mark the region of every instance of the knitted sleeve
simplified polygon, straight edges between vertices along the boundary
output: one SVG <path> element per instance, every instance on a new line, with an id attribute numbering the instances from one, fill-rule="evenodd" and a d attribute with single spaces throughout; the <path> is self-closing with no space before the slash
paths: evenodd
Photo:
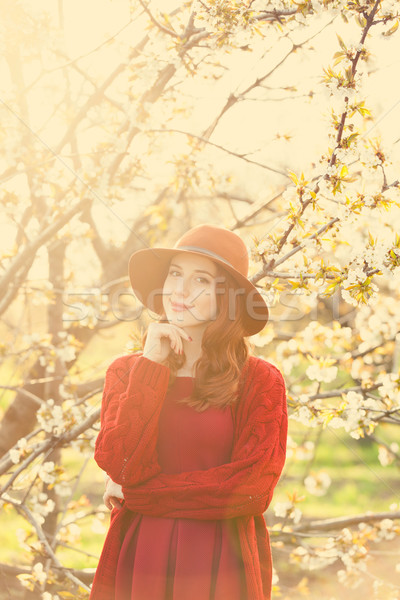
<path id="1" fill-rule="evenodd" d="M 159 415 L 166 392 L 169 378 L 169 368 L 137 354 L 118 357 L 109 367 L 106 373 L 102 399 L 100 432 L 96 440 L 94 457 L 99 466 L 110 476 L 113 481 L 121 485 L 127 481 L 133 484 L 147 479 L 160 472 L 156 450 Z"/>
<path id="2" fill-rule="evenodd" d="M 286 454 L 287 424 L 286 390 L 282 375 L 276 367 L 260 358 L 247 387 L 238 419 L 237 430 L 231 462 L 210 469 L 172 474 L 161 473 L 138 485 L 123 486 L 123 492 L 127 508 L 142 514 L 178 518 L 219 519 L 261 514 L 267 509 L 284 465 Z"/>

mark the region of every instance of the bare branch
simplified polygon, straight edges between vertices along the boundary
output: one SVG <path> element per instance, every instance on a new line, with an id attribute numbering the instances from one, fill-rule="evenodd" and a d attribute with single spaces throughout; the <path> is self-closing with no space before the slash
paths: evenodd
<path id="1" fill-rule="evenodd" d="M 211 141 L 205 137 L 199 136 L 195 134 L 177 129 L 152 129 L 148 132 L 157 133 L 177 133 L 185 135 L 192 139 L 196 139 L 200 141 L 205 144 L 209 145 L 221 150 L 226 153 L 230 155 L 255 165 L 272 172 L 276 173 L 285 177 L 285 178 L 289 178 L 286 172 L 280 170 L 247 158 L 246 154 L 240 154 L 232 151 L 222 146 Z"/>
<path id="2" fill-rule="evenodd" d="M 36 395 L 18 386 L 2 385 L 0 385 L 0 389 L 4 389 L 11 390 L 16 392 L 21 393 L 32 400 L 39 406 L 41 406 L 43 402 L 43 400 Z"/>
<path id="3" fill-rule="evenodd" d="M 65 145 L 69 142 L 71 137 L 81 120 L 85 119 L 90 108 L 96 104 L 99 100 L 103 98 L 104 93 L 117 77 L 126 69 L 126 63 L 120 63 L 109 75 L 98 89 L 90 96 L 71 122 L 68 129 L 59 143 L 56 147 L 55 154 L 59 154 Z M 146 35 L 133 49 L 128 58 L 128 62 L 131 62 L 135 57 L 139 56 L 150 38 Z"/>
<path id="4" fill-rule="evenodd" d="M 277 266 L 281 264 L 287 260 L 292 256 L 301 250 L 304 246 L 304 244 L 300 244 L 296 246 L 284 256 L 279 259 L 275 261 L 271 261 L 256 273 L 251 279 L 252 283 L 256 283 L 270 272 L 270 264 L 273 263 L 273 266 Z M 318 231 L 307 238 L 307 240 L 314 239 L 318 237 L 324 232 L 331 228 L 340 219 L 336 217 L 321 227 Z M 279 246 L 280 250 L 282 248 L 294 226 L 293 222 L 288 228 L 283 236 L 280 241 Z"/>
<path id="5" fill-rule="evenodd" d="M 161 24 L 154 16 L 149 9 L 147 4 L 142 0 L 139 0 L 139 2 L 148 16 L 150 17 L 150 19 L 155 26 L 161 31 L 175 38 L 179 38 L 179 36 L 176 32 Z"/>
<path id="6" fill-rule="evenodd" d="M 2 278 L 0 282 L 0 289 L 4 291 L 0 293 L 0 315 L 6 310 L 18 292 L 18 289 L 23 277 L 26 276 L 38 250 L 42 246 L 74 216 L 83 210 L 91 201 L 91 199 L 85 198 L 74 207 L 64 212 L 59 219 L 45 229 L 37 238 L 32 241 L 27 243 L 23 250 L 12 261 L 11 265 Z"/>
<path id="7" fill-rule="evenodd" d="M 80 570 L 68 568 L 67 567 L 60 569 L 53 564 L 52 569 L 56 571 L 61 570 L 61 572 L 67 570 L 75 576 L 79 581 L 87 584 L 91 584 L 93 580 L 96 568 L 90 569 Z M 19 574 L 32 574 L 32 567 L 4 564 L 6 563 L 0 563 L 0 575 L 11 575 L 15 576 Z M 61 546 L 69 547 L 66 544 L 60 543 Z M 78 550 L 75 547 L 74 550 Z"/>
<path id="8" fill-rule="evenodd" d="M 302 523 L 293 527 L 293 532 L 307 532 L 312 531 L 313 535 L 317 536 L 319 532 L 325 532 L 352 526 L 362 523 L 371 523 L 383 520 L 384 519 L 392 519 L 390 520 L 400 519 L 400 511 L 396 511 L 392 512 L 387 512 L 375 513 L 369 512 L 359 515 L 318 520 L 312 520 L 307 523 Z"/>
<path id="9" fill-rule="evenodd" d="M 22 462 L 19 469 L 14 473 L 12 475 L 7 483 L 0 489 L 0 497 L 7 490 L 19 474 L 21 472 L 25 469 L 40 455 L 50 450 L 67 445 L 73 440 L 77 438 L 82 433 L 88 429 L 99 419 L 101 409 L 98 408 L 80 424 L 58 436 L 53 436 L 45 441 L 38 444 L 31 454 Z M 4 474 L 11 467 L 9 459 L 5 460 L 3 459 L 0 471 L 0 475 Z"/>
<path id="10" fill-rule="evenodd" d="M 254 20 L 261 21 L 273 21 L 278 20 L 280 23 L 281 21 L 280 17 L 284 17 L 291 16 L 297 13 L 299 9 L 283 10 L 279 10 L 278 9 L 271 11 L 264 11 L 259 14 L 254 16 Z"/>

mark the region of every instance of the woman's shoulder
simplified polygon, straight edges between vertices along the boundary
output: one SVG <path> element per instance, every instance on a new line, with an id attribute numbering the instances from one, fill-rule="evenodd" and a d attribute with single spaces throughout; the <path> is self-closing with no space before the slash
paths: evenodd
<path id="1" fill-rule="evenodd" d="M 107 372 L 116 371 L 126 370 L 130 368 L 138 358 L 142 355 L 142 351 L 137 351 L 137 352 L 126 354 L 122 354 L 115 357 L 107 367 Z"/>
<path id="2" fill-rule="evenodd" d="M 285 388 L 285 381 L 282 373 L 277 366 L 263 358 L 255 355 L 250 355 L 248 360 L 249 367 L 248 376 L 253 387 L 262 387 L 265 391 L 277 385 L 283 385 Z"/>

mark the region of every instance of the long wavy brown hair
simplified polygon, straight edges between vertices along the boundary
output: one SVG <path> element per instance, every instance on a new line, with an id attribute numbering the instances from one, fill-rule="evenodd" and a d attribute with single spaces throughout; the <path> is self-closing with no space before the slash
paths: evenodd
<path id="1" fill-rule="evenodd" d="M 241 375 L 248 358 L 254 352 L 254 346 L 245 336 L 245 331 L 242 318 L 246 310 L 246 297 L 238 292 L 238 286 L 230 274 L 218 265 L 219 275 L 225 276 L 223 281 L 218 280 L 216 285 L 217 315 L 215 319 L 211 321 L 204 331 L 201 346 L 202 350 L 200 358 L 195 362 L 194 369 L 195 374 L 193 390 L 191 395 L 179 400 L 201 412 L 210 407 L 224 408 L 238 400 L 240 393 Z M 177 371 L 185 364 L 185 354 L 177 355 L 172 349 L 163 364 L 169 367 L 170 371 L 168 390 L 174 383 Z M 142 347 L 144 347 L 147 335 L 147 329 L 142 338 Z M 166 315 L 162 315 L 159 322 L 168 322 Z"/>

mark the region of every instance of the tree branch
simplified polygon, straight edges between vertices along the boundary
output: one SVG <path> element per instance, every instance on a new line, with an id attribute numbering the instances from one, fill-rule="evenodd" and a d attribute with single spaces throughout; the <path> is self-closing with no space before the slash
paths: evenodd
<path id="1" fill-rule="evenodd" d="M 0 289 L 4 291 L 0 293 L 0 315 L 6 310 L 18 292 L 18 288 L 21 283 L 22 278 L 26 276 L 32 264 L 38 249 L 43 245 L 75 215 L 82 211 L 91 201 L 91 199 L 85 198 L 74 207 L 65 211 L 63 215 L 55 222 L 47 227 L 37 238 L 30 242 L 28 242 L 20 254 L 13 259 L 11 265 L 3 276 L 0 282 Z M 17 275 L 21 272 L 20 276 Z"/>
<path id="2" fill-rule="evenodd" d="M 83 587 L 86 591 L 90 592 L 90 588 L 82 581 L 77 578 L 71 571 L 71 570 L 63 566 L 60 562 L 50 546 L 42 529 L 34 517 L 31 511 L 24 505 L 8 497 L 6 501 L 14 506 L 17 511 L 25 516 L 28 521 L 35 529 L 37 536 L 42 545 L 44 550 L 54 566 L 59 569 L 62 573 L 76 585 Z"/>
<path id="3" fill-rule="evenodd" d="M 288 178 L 288 176 L 286 172 L 269 166 L 247 158 L 246 154 L 240 154 L 232 151 L 220 145 L 215 143 L 204 137 L 184 131 L 177 129 L 170 128 L 172 129 L 155 129 L 147 130 L 148 132 L 157 133 L 177 133 L 188 136 L 189 138 L 198 140 L 205 144 L 210 145 L 230 155 L 267 170 L 278 174 Z"/>
<path id="4" fill-rule="evenodd" d="M 327 532 L 337 529 L 341 529 L 362 523 L 371 523 L 387 519 L 395 520 L 400 519 L 400 511 L 396 511 L 392 512 L 387 512 L 375 513 L 369 512 L 359 515 L 318 520 L 312 520 L 307 523 L 302 523 L 293 527 L 293 532 L 297 533 L 310 532 L 311 530 L 316 537 L 319 532 Z M 285 532 L 279 532 L 280 535 Z"/>
<path id="5" fill-rule="evenodd" d="M 179 38 L 180 37 L 176 32 L 161 24 L 154 16 L 149 9 L 148 6 L 143 0 L 139 0 L 139 2 L 148 16 L 150 17 L 150 19 L 155 26 L 161 31 L 175 38 Z"/>

